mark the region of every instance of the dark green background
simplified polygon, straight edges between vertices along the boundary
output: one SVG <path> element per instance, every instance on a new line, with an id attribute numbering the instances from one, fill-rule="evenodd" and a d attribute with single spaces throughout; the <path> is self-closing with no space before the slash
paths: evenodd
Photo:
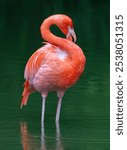
<path id="1" fill-rule="evenodd" d="M 109 24 L 109 19 L 110 15 L 109 8 L 109 0 L 33 0 L 1 0 L 0 3 L 0 77 L 1 80 L 0 85 L 0 150 L 22 150 L 23 146 L 22 144 L 24 133 L 27 133 L 25 142 L 28 147 L 26 150 L 39 150 L 41 146 L 48 150 L 53 150 L 55 149 L 60 150 L 60 147 L 66 150 L 109 150 L 109 68 L 109 31 L 110 33 Z M 75 31 L 77 36 L 77 43 L 83 50 L 87 59 L 86 68 L 84 73 L 76 85 L 75 85 L 66 92 L 63 99 L 60 122 L 61 137 L 57 137 L 55 125 L 55 112 L 57 100 L 56 93 L 50 93 L 47 100 L 46 105 L 45 128 L 45 137 L 41 139 L 41 98 L 40 94 L 36 93 L 30 96 L 29 101 L 27 106 L 20 110 L 20 104 L 24 81 L 23 77 L 25 64 L 33 52 L 43 45 L 40 32 L 40 26 L 44 18 L 57 13 L 61 13 L 69 15 L 73 19 Z M 55 27 L 51 29 L 57 35 L 62 36 L 61 32 Z M 45 144 L 43 143 L 45 138 Z"/>

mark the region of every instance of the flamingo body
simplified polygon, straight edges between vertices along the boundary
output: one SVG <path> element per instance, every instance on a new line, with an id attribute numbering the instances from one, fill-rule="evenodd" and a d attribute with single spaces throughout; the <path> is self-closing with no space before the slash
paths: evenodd
<path id="1" fill-rule="evenodd" d="M 21 107 L 27 104 L 27 101 L 29 96 L 32 92 L 37 91 L 41 93 L 43 100 L 42 113 L 43 111 L 42 117 L 43 115 L 42 122 L 44 119 L 44 112 L 45 100 L 49 91 L 57 91 L 58 96 L 59 100 L 57 108 L 57 120 L 59 120 L 60 107 L 61 105 L 62 98 L 66 89 L 72 86 L 78 80 L 82 73 L 85 65 L 86 59 L 80 47 L 75 44 L 72 40 L 71 36 L 75 36 L 73 30 L 69 27 L 73 25 L 72 24 L 72 23 L 69 17 L 64 15 L 55 15 L 50 17 L 44 21 L 41 27 L 41 33 L 43 38 L 47 41 L 44 46 L 39 49 L 31 56 L 26 65 L 25 70 L 24 76 L 26 80 L 24 86 L 23 96 L 21 104 Z M 57 37 L 50 32 L 49 28 L 52 24 L 56 24 L 66 36 L 66 39 L 61 38 Z M 59 23 L 59 18 L 63 18 L 61 19 L 61 23 Z M 65 22 L 67 22 L 68 23 L 65 27 Z M 69 21 L 71 22 L 70 24 L 69 24 L 68 20 Z M 70 35 L 69 33 L 70 30 Z"/>

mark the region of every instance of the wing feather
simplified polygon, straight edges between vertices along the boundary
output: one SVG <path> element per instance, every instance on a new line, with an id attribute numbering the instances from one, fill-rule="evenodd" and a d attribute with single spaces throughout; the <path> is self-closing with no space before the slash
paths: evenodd
<path id="1" fill-rule="evenodd" d="M 48 44 L 44 46 L 39 49 L 31 56 L 26 65 L 25 72 L 24 73 L 24 77 L 25 79 L 30 81 L 31 84 L 32 82 L 32 81 L 37 72 L 40 67 L 44 62 L 45 60 L 45 56 L 46 52 L 48 49 L 49 45 Z"/>

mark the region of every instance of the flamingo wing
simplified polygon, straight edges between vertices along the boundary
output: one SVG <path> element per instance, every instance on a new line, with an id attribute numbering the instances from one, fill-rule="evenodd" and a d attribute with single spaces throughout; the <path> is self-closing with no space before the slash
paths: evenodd
<path id="1" fill-rule="evenodd" d="M 39 49 L 31 56 L 26 65 L 25 72 L 24 73 L 24 77 L 25 79 L 30 81 L 31 85 L 33 80 L 33 79 L 42 63 L 44 62 L 45 52 L 46 54 L 47 47 L 46 46 L 48 45 L 46 45 L 44 46 Z"/>
<path id="2" fill-rule="evenodd" d="M 30 94 L 35 91 L 34 87 L 33 86 L 33 81 L 34 77 L 36 74 L 39 68 L 44 61 L 45 54 L 49 46 L 48 44 L 44 46 L 37 50 L 30 58 L 27 63 L 25 68 L 24 77 L 27 80 L 24 83 L 24 89 L 22 94 L 21 109 L 23 105 L 26 105 Z"/>
<path id="3" fill-rule="evenodd" d="M 26 105 L 28 100 L 29 95 L 36 90 L 39 92 L 47 94 L 46 93 L 49 91 L 56 91 L 59 89 L 65 89 L 71 86 L 77 80 L 75 74 L 77 74 L 76 71 L 78 69 L 73 68 L 72 62 L 70 57 L 68 53 L 64 50 L 62 50 L 59 48 L 55 46 L 50 44 L 46 44 L 46 45 L 37 50 L 30 58 L 27 63 L 26 66 L 24 76 L 26 80 L 24 84 L 24 90 L 22 96 L 23 96 L 21 104 L 21 108 L 24 105 Z"/>

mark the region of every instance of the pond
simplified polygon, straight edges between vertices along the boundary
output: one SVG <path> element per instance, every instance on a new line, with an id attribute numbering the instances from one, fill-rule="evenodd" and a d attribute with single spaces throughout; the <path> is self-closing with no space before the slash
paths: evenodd
<path id="1" fill-rule="evenodd" d="M 109 25 L 109 1 L 99 1 L 95 3 L 95 0 L 87 1 L 89 0 L 74 1 L 70 0 L 68 1 L 64 0 L 58 1 L 39 1 L 33 0 L 24 1 L 9 0 L 0 2 L 0 15 L 1 19 L 0 24 L 0 34 L 1 38 L 0 43 L 0 64 L 1 71 L 0 76 L 1 80 L 0 89 L 0 136 L 0 149 L 3 150 L 46 150 L 93 150 L 109 150 L 109 117 L 110 113 L 109 104 L 109 91 L 110 59 L 109 36 L 110 32 Z M 28 105 L 20 110 L 21 97 L 23 89 L 25 64 L 34 51 L 43 46 L 40 31 L 40 26 L 44 18 L 57 13 L 62 13 L 71 16 L 74 22 L 74 26 L 77 37 L 77 44 L 82 48 L 87 59 L 86 67 L 84 72 L 79 81 L 65 93 L 62 104 L 60 122 L 59 124 L 55 124 L 55 116 L 57 101 L 57 97 L 56 93 L 49 93 L 46 103 L 45 124 L 43 129 L 41 122 L 41 97 L 39 93 L 35 93 L 30 96 L 28 103 Z M 52 28 L 52 32 L 60 37 L 62 35 L 57 28 Z"/>

